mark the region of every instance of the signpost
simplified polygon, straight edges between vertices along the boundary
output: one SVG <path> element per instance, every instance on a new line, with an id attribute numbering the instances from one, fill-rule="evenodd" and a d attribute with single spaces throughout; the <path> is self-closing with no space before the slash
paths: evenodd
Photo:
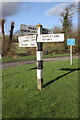
<path id="1" fill-rule="evenodd" d="M 43 51 L 43 42 L 63 42 L 64 40 L 64 34 L 42 34 L 42 29 L 43 31 L 42 26 L 43 25 L 38 24 L 37 26 L 38 30 L 38 34 L 37 35 L 33 35 L 21 36 L 17 39 L 19 39 L 19 47 L 36 47 L 36 49 L 37 53 L 36 51 L 37 59 L 37 87 L 40 91 L 43 87 L 43 75 L 42 77 L 43 63 L 42 55 Z"/>
<path id="2" fill-rule="evenodd" d="M 73 38 L 74 39 L 70 38 L 68 39 L 67 40 L 67 45 L 70 45 L 70 65 L 72 65 L 72 45 L 75 45 L 75 39 Z"/>
<path id="3" fill-rule="evenodd" d="M 38 39 L 37 42 L 63 42 L 64 40 L 64 34 L 40 34 L 42 35 L 38 35 Z"/>
<path id="4" fill-rule="evenodd" d="M 20 32 L 22 35 L 31 34 L 36 34 L 37 36 L 38 30 L 37 26 L 27 25 L 21 24 L 20 27 Z M 53 30 L 52 29 L 42 28 L 42 34 L 49 34 L 53 33 Z"/>
<path id="5" fill-rule="evenodd" d="M 37 47 L 36 36 L 37 35 L 31 35 L 27 36 L 21 36 L 17 39 L 19 39 L 19 47 Z"/>

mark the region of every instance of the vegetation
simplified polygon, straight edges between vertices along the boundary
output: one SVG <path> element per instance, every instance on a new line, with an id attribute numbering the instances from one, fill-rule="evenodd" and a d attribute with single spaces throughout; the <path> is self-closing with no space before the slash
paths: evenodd
<path id="1" fill-rule="evenodd" d="M 75 9 L 77 9 L 75 4 L 73 4 L 75 3 L 71 4 L 66 7 L 65 7 L 63 12 L 61 12 L 60 16 L 63 18 L 61 19 L 62 25 L 62 31 L 66 34 L 64 35 L 69 35 L 70 32 L 72 32 L 72 18 L 75 12 Z"/>
<path id="2" fill-rule="evenodd" d="M 11 27 L 9 39 L 8 46 L 7 53 L 11 51 L 11 44 L 13 36 L 14 23 L 15 22 L 11 22 Z"/>
<path id="3" fill-rule="evenodd" d="M 2 58 L 2 62 L 5 63 L 6 62 L 10 62 L 23 61 L 32 60 L 36 60 L 36 55 L 31 55 L 29 56 L 24 56 L 20 57 L 22 56 L 18 57 L 17 56 L 11 57 L 6 57 Z M 43 58 L 51 58 L 58 57 L 69 56 L 69 54 L 51 54 L 49 55 L 43 55 Z M 77 54 L 76 53 L 76 55 L 77 55 Z"/>
<path id="4" fill-rule="evenodd" d="M 35 55 L 36 53 L 36 48 L 21 48 L 19 47 L 19 43 L 15 42 L 12 42 L 11 45 L 10 51 L 3 57 L 13 57 L 18 56 L 16 57 L 25 56 Z M 64 48 L 64 43 L 44 43 L 43 46 L 43 54 L 47 55 L 52 54 L 69 54 L 69 50 L 70 50 L 68 45 L 68 49 L 66 51 Z M 3 49 L 4 49 L 6 53 L 8 49 L 9 41 L 8 36 L 6 36 L 6 41 L 5 42 L 6 44 Z M 79 50 L 78 47 L 80 46 L 76 45 L 74 46 L 73 47 L 73 51 L 74 55 L 76 52 L 77 54 Z"/>
<path id="5" fill-rule="evenodd" d="M 2 38 L 0 38 L 0 44 L 3 46 L 1 48 L 4 48 L 5 44 L 5 36 L 4 27 L 5 19 L 1 19 L 0 22 L 1 30 L 2 34 Z M 5 53 L 4 49 L 2 49 L 0 52 L 1 52 Z"/>
<path id="6" fill-rule="evenodd" d="M 64 32 L 65 38 L 65 42 L 64 43 L 65 49 L 67 49 L 66 40 L 66 39 L 70 37 L 70 35 L 72 32 L 73 22 L 72 24 L 72 19 L 75 12 L 75 9 L 77 9 L 75 4 L 73 4 L 75 3 L 71 4 L 64 8 L 63 12 L 61 12 L 60 17 L 61 15 L 62 29 L 63 34 Z"/>
<path id="7" fill-rule="evenodd" d="M 10 62 L 22 61 L 35 60 L 36 60 L 36 55 L 24 56 L 18 56 L 17 58 L 16 54 L 14 57 L 6 57 L 2 58 L 2 61 L 3 63 Z M 51 54 L 47 55 L 43 55 L 43 59 L 46 58 L 53 58 L 58 57 L 71 56 L 68 54 Z M 79 54 L 75 54 L 73 55 L 77 55 Z"/>
<path id="8" fill-rule="evenodd" d="M 11 26 L 10 35 L 10 42 L 9 40 L 10 44 L 12 42 L 13 32 L 14 26 L 14 22 L 11 22 Z"/>
<path id="9" fill-rule="evenodd" d="M 78 72 L 80 72 L 80 68 L 78 66 L 78 59 L 73 59 L 73 64 L 74 65 L 70 66 L 69 60 L 46 62 L 44 62 L 43 77 L 43 88 L 40 92 L 37 88 L 36 73 L 36 64 L 28 64 L 20 66 L 9 68 L 3 69 L 2 75 L 3 83 L 2 91 L 3 95 L 2 100 L 0 97 L 0 103 L 2 102 L 3 107 L 2 110 L 2 117 L 7 119 L 8 118 L 15 118 L 13 119 L 20 118 L 78 118 Z M 62 13 L 60 15 L 62 24 L 62 28 L 56 27 L 53 29 L 53 33 L 64 33 L 65 35 L 65 42 L 61 43 L 44 43 L 43 46 L 43 58 L 49 58 L 63 56 L 68 56 L 69 54 L 69 46 L 66 46 L 66 42 L 67 38 L 75 38 L 76 40 L 76 46 L 73 46 L 73 53 L 76 54 L 78 53 L 80 49 L 80 45 L 78 45 L 80 35 L 78 38 L 78 32 L 80 33 L 80 28 L 79 31 L 78 31 L 78 27 L 74 32 L 72 29 L 72 21 L 73 13 L 70 12 L 74 11 L 72 9 L 76 6 L 72 5 L 69 5 L 71 6 L 66 7 Z M 1 53 L 3 57 L 2 59 L 3 63 L 6 62 L 18 61 L 27 60 L 32 60 L 36 59 L 36 48 L 19 48 L 17 36 L 15 34 L 13 35 L 14 26 L 14 22 L 11 22 L 11 26 L 10 33 L 9 35 L 5 35 L 4 26 L 5 22 L 5 18 L 0 20 L 0 24 L 2 31 L 2 37 L 0 37 L 0 48 L 0 55 Z"/>
<path id="10" fill-rule="evenodd" d="M 78 61 L 77 59 L 73 59 L 73 64 L 71 67 L 68 60 L 62 61 L 44 62 L 44 68 L 43 72 L 44 80 L 44 89 L 43 87 L 42 91 L 38 91 L 36 85 L 36 73 L 35 64 L 29 64 L 21 66 L 5 69 L 4 68 L 2 76 L 3 78 L 3 109 L 2 114 L 3 112 L 3 118 L 78 118 L 78 73 L 80 69 L 79 67 L 78 69 Z"/>
<path id="11" fill-rule="evenodd" d="M 78 27 L 74 32 L 72 29 L 73 25 L 72 20 L 74 13 L 75 8 L 76 8 L 75 4 L 72 4 L 68 5 L 66 8 L 65 6 L 63 13 L 62 11 L 60 15 L 62 26 L 61 28 L 57 27 L 54 27 L 53 29 L 53 33 L 64 33 L 65 35 L 65 42 L 61 43 L 44 43 L 43 47 L 44 51 L 47 51 L 46 54 L 59 54 L 59 53 L 61 54 L 68 53 L 69 49 L 69 48 L 66 44 L 67 37 L 68 38 L 75 38 L 76 40 L 76 46 L 74 46 L 73 53 L 78 53 L 79 49 L 80 49 L 78 45 L 79 40 L 78 37 Z M 36 51 L 36 49 L 34 48 L 22 48 L 21 47 L 22 51 L 19 51 L 18 43 L 18 39 L 15 33 L 13 36 L 14 24 L 14 22 L 11 22 L 11 24 L 10 35 L 5 35 L 4 27 L 5 21 L 4 19 L 1 19 L 0 23 L 2 30 L 2 54 L 4 57 L 9 56 L 9 57 L 13 56 L 14 57 L 17 53 L 17 57 L 19 52 L 19 56 L 21 54 L 23 54 L 23 56 L 26 50 L 27 55 L 35 55 Z M 1 39 L 0 41 L 0 46 L 1 44 Z M 16 49 L 17 47 L 17 51 Z M 23 50 L 24 52 L 22 52 Z"/>

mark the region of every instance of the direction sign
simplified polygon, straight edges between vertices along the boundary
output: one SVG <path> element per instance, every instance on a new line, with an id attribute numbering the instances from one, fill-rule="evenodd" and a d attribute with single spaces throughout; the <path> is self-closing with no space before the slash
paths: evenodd
<path id="1" fill-rule="evenodd" d="M 67 45 L 75 45 L 75 39 L 74 38 L 71 38 L 67 39 Z"/>
<path id="2" fill-rule="evenodd" d="M 28 36 L 20 36 L 19 39 L 19 43 L 28 42 L 36 42 L 36 35 L 30 35 Z"/>
<path id="3" fill-rule="evenodd" d="M 36 26 L 28 25 L 21 24 L 20 27 L 20 33 L 24 35 L 30 34 L 34 34 L 34 35 L 38 33 L 38 28 Z M 51 29 L 46 28 L 42 28 L 42 34 L 52 34 L 53 32 L 53 30 Z"/>
<path id="4" fill-rule="evenodd" d="M 38 35 L 38 39 L 37 42 L 63 42 L 64 40 L 64 34 L 40 34 L 42 35 Z"/>
<path id="5" fill-rule="evenodd" d="M 27 36 L 21 36 L 18 38 L 19 42 L 19 47 L 37 47 L 36 39 L 36 35 L 31 35 Z"/>
<path id="6" fill-rule="evenodd" d="M 21 43 L 20 42 L 19 47 L 37 47 L 37 43 L 27 43 L 29 44 L 25 43 Z"/>

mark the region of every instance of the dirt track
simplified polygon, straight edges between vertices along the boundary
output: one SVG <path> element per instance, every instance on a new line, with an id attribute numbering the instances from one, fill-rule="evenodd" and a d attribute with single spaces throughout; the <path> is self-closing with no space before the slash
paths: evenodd
<path id="1" fill-rule="evenodd" d="M 26 64 L 32 64 L 36 62 L 36 60 L 32 60 L 30 61 L 20 61 L 7 63 L 2 63 L 4 64 L 0 65 L 0 68 L 4 68 L 2 69 L 6 68 L 18 66 Z M 44 61 L 50 61 L 63 60 L 69 60 L 70 59 L 68 55 L 67 57 L 62 57 L 52 58 L 48 58 L 42 60 Z M 78 58 L 78 56 L 73 56 L 73 58 Z"/>

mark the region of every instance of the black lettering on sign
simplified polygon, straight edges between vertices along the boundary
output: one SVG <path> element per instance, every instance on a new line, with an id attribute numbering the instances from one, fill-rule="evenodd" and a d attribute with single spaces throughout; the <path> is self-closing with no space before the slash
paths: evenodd
<path id="1" fill-rule="evenodd" d="M 54 37 L 59 37 L 59 35 L 54 35 Z"/>

